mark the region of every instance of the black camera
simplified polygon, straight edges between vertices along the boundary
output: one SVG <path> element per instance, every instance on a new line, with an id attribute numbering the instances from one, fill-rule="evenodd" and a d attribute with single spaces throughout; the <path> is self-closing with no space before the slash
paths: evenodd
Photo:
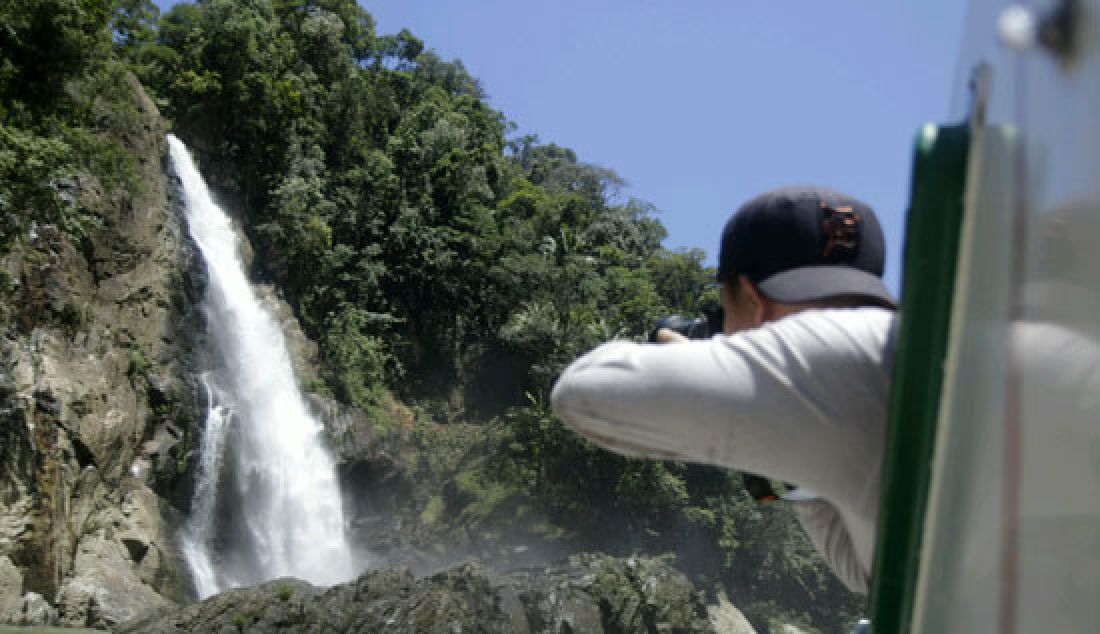
<path id="1" fill-rule="evenodd" d="M 701 317 L 691 318 L 680 315 L 672 315 L 664 317 L 658 320 L 649 335 L 649 342 L 656 342 L 657 331 L 664 328 L 674 331 L 690 339 L 707 339 L 723 331 L 724 313 L 720 304 L 714 303 L 703 306 Z"/>

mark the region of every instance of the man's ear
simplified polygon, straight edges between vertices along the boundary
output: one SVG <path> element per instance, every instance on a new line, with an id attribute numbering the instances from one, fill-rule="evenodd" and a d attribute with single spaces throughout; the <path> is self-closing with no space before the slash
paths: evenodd
<path id="1" fill-rule="evenodd" d="M 740 289 L 743 294 L 743 299 L 751 304 L 752 327 L 758 327 L 764 323 L 768 315 L 768 308 L 770 301 L 754 284 L 751 280 L 744 275 L 739 275 Z"/>

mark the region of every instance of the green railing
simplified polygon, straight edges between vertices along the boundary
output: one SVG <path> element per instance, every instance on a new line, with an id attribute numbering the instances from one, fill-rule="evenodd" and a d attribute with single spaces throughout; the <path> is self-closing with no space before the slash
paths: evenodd
<path id="1" fill-rule="evenodd" d="M 871 599 L 872 629 L 877 634 L 899 634 L 909 631 L 918 574 L 924 518 L 931 475 L 945 358 L 947 353 L 955 275 L 963 213 L 966 172 L 971 137 L 969 125 L 943 126 L 927 125 L 920 132 L 916 141 L 910 204 L 907 221 L 896 355 L 886 440 L 882 496 Z"/>

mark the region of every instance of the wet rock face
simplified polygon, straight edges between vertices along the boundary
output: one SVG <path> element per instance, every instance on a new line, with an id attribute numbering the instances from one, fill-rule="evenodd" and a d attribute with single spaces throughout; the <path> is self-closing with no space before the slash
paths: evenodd
<path id="1" fill-rule="evenodd" d="M 409 634 L 467 632 L 535 634 L 636 632 L 701 633 L 717 632 L 736 621 L 727 611 L 716 617 L 683 575 L 659 560 L 647 558 L 618 559 L 600 555 L 578 555 L 557 566 L 500 574 L 472 563 L 417 579 L 404 569 L 370 570 L 351 583 L 323 590 L 293 579 L 273 581 L 253 588 L 230 591 L 196 604 L 116 626 L 113 631 L 120 634 L 174 634 L 208 632 L 361 632 L 380 631 Z M 733 631 L 743 634 L 753 634 L 750 628 Z"/>
<path id="2" fill-rule="evenodd" d="M 658 560 L 647 558 L 616 559 L 603 556 L 582 555 L 570 558 L 568 565 L 551 568 L 539 573 L 525 572 L 514 573 L 508 585 L 525 609 L 532 632 L 670 632 L 711 632 L 703 596 L 697 592 L 682 574 Z"/>
<path id="3" fill-rule="evenodd" d="M 61 185 L 67 194 L 102 220 L 79 245 L 53 225 L 36 225 L 0 258 L 6 288 L 0 298 L 0 342 L 0 623 L 60 624 L 102 627 L 137 616 L 143 611 L 187 598 L 187 583 L 172 537 L 173 522 L 186 504 L 185 474 L 194 418 L 191 387 L 184 382 L 190 346 L 187 331 L 195 288 L 186 272 L 194 261 L 163 168 L 165 126 L 138 83 L 131 78 L 138 125 L 112 133 L 133 156 L 142 186 L 134 191 L 107 187 L 85 174 Z"/>

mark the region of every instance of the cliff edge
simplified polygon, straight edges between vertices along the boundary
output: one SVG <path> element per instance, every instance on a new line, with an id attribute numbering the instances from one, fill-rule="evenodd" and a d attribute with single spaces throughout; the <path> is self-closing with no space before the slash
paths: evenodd
<path id="1" fill-rule="evenodd" d="M 174 524 L 182 517 L 193 401 L 179 364 L 189 357 L 190 294 L 197 287 L 186 278 L 192 256 L 165 170 L 165 123 L 136 78 L 127 77 L 134 107 L 123 113 L 102 111 L 105 133 L 132 156 L 137 178 L 130 187 L 106 185 L 87 172 L 53 185 L 61 196 L 97 220 L 81 241 L 54 225 L 32 224 L 0 260 L 0 276 L 8 285 L 0 298 L 0 532 L 0 623 L 104 627 L 184 599 L 189 592 L 173 539 Z"/>

